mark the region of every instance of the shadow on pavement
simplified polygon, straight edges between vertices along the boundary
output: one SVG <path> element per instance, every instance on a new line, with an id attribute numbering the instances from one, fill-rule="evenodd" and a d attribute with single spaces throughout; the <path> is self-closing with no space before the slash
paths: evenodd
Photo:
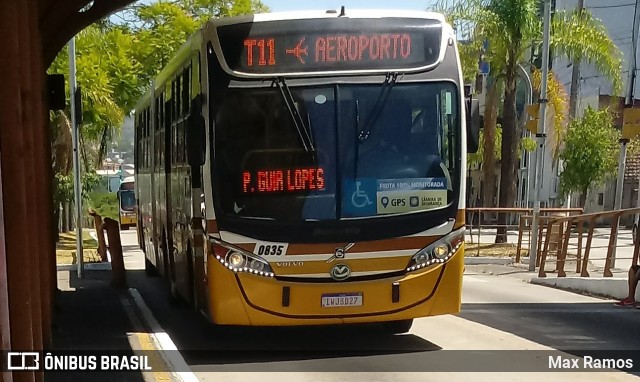
<path id="1" fill-rule="evenodd" d="M 80 279 L 75 271 L 58 271 L 59 289 L 56 293 L 53 321 L 52 344 L 52 351 L 67 351 L 81 356 L 83 351 L 121 351 L 125 355 L 133 355 L 126 333 L 135 331 L 125 312 L 120 299 L 126 295 L 126 291 L 115 290 L 109 286 L 112 272 L 104 271 L 85 271 L 84 278 Z M 45 381 L 143 381 L 142 375 L 137 372 L 46 372 Z"/>
<path id="2" fill-rule="evenodd" d="M 440 350 L 439 346 L 411 334 L 393 336 L 383 334 L 380 326 L 374 324 L 356 325 L 282 327 L 226 327 L 214 326 L 201 314 L 195 312 L 184 305 L 171 304 L 165 284 L 160 277 L 149 278 L 141 271 L 129 271 L 127 276 L 131 286 L 137 288 L 160 324 L 170 336 L 188 364 L 228 365 L 239 364 L 340 358 L 345 357 L 362 357 L 378 355 L 393 355 Z"/>
<path id="3" fill-rule="evenodd" d="M 640 350 L 640 343 L 630 339 L 640 338 L 640 311 L 632 308 L 616 308 L 609 302 L 597 303 L 467 303 L 462 305 L 460 317 L 497 329 L 505 331 L 555 349 L 571 352 L 582 350 Z"/>

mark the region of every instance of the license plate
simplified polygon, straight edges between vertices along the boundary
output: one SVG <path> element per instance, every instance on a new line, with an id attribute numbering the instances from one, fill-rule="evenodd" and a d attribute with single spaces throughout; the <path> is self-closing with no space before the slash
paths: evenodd
<path id="1" fill-rule="evenodd" d="M 321 298 L 321 306 L 327 308 L 337 307 L 354 306 L 363 306 L 363 293 L 340 293 L 338 294 L 323 294 Z"/>

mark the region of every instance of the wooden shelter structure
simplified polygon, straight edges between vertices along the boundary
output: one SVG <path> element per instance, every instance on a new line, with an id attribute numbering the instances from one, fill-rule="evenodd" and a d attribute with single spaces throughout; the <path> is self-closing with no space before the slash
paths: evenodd
<path id="1" fill-rule="evenodd" d="M 84 28 L 132 2 L 127 0 L 0 0 L 0 75 L 2 79 L 0 89 L 0 340 L 3 350 L 23 351 L 47 349 L 51 343 L 52 305 L 57 280 L 56 274 L 51 175 L 51 153 L 48 111 L 49 97 L 46 86 L 46 70 L 57 54 L 74 35 Z M 42 372 L 3 372 L 3 381 L 43 381 Z"/>

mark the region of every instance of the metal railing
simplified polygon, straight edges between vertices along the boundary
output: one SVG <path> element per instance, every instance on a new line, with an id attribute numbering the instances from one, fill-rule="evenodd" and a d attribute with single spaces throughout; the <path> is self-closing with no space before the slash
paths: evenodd
<path id="1" fill-rule="evenodd" d="M 515 261 L 520 262 L 526 251 L 528 255 L 532 237 L 531 228 L 533 209 L 529 208 L 467 208 L 466 228 L 468 233 L 466 237 L 467 243 L 475 245 L 475 256 L 480 256 L 482 246 L 491 247 L 488 252 L 497 251 L 502 255 L 515 256 Z M 580 208 L 542 208 L 541 213 L 541 228 L 538 240 L 538 248 L 542 247 L 542 241 L 545 236 L 544 223 L 549 220 L 557 217 L 581 214 L 584 210 Z M 508 215 L 502 219 L 507 224 L 500 224 L 500 217 L 503 213 Z M 473 246 L 468 246 L 467 253 L 473 254 L 474 250 Z M 500 240 L 496 244 L 495 237 L 500 234 Z"/>
<path id="2" fill-rule="evenodd" d="M 604 262 L 602 267 L 603 277 L 613 277 L 612 268 L 615 260 L 632 260 L 632 265 L 637 263 L 640 246 L 640 241 L 635 239 L 630 233 L 621 235 L 619 226 L 620 218 L 626 216 L 640 214 L 640 208 L 627 209 L 550 218 L 545 223 L 545 236 L 540 247 L 539 277 L 547 277 L 546 264 L 548 260 L 555 262 L 555 271 L 558 277 L 566 277 L 565 265 L 569 262 L 576 261 L 576 273 L 583 277 L 590 277 L 588 265 L 597 261 Z M 598 225 L 598 220 L 606 220 L 610 222 L 607 226 Z M 606 249 L 606 254 L 602 253 L 594 255 L 591 253 L 599 249 Z M 559 233 L 555 238 L 551 235 L 554 231 Z"/>

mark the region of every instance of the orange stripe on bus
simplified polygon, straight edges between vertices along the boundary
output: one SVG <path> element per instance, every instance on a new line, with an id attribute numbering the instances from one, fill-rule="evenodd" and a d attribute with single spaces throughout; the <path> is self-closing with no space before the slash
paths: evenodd
<path id="1" fill-rule="evenodd" d="M 440 236 L 421 236 L 419 237 L 410 237 L 380 240 L 357 243 L 347 251 L 350 253 L 381 251 L 393 251 L 419 249 L 425 247 L 440 238 Z M 324 254 L 333 254 L 337 248 L 343 248 L 349 243 L 325 243 L 321 244 L 289 244 L 286 255 Z M 250 252 L 254 252 L 256 243 L 236 243 L 234 245 Z"/>

